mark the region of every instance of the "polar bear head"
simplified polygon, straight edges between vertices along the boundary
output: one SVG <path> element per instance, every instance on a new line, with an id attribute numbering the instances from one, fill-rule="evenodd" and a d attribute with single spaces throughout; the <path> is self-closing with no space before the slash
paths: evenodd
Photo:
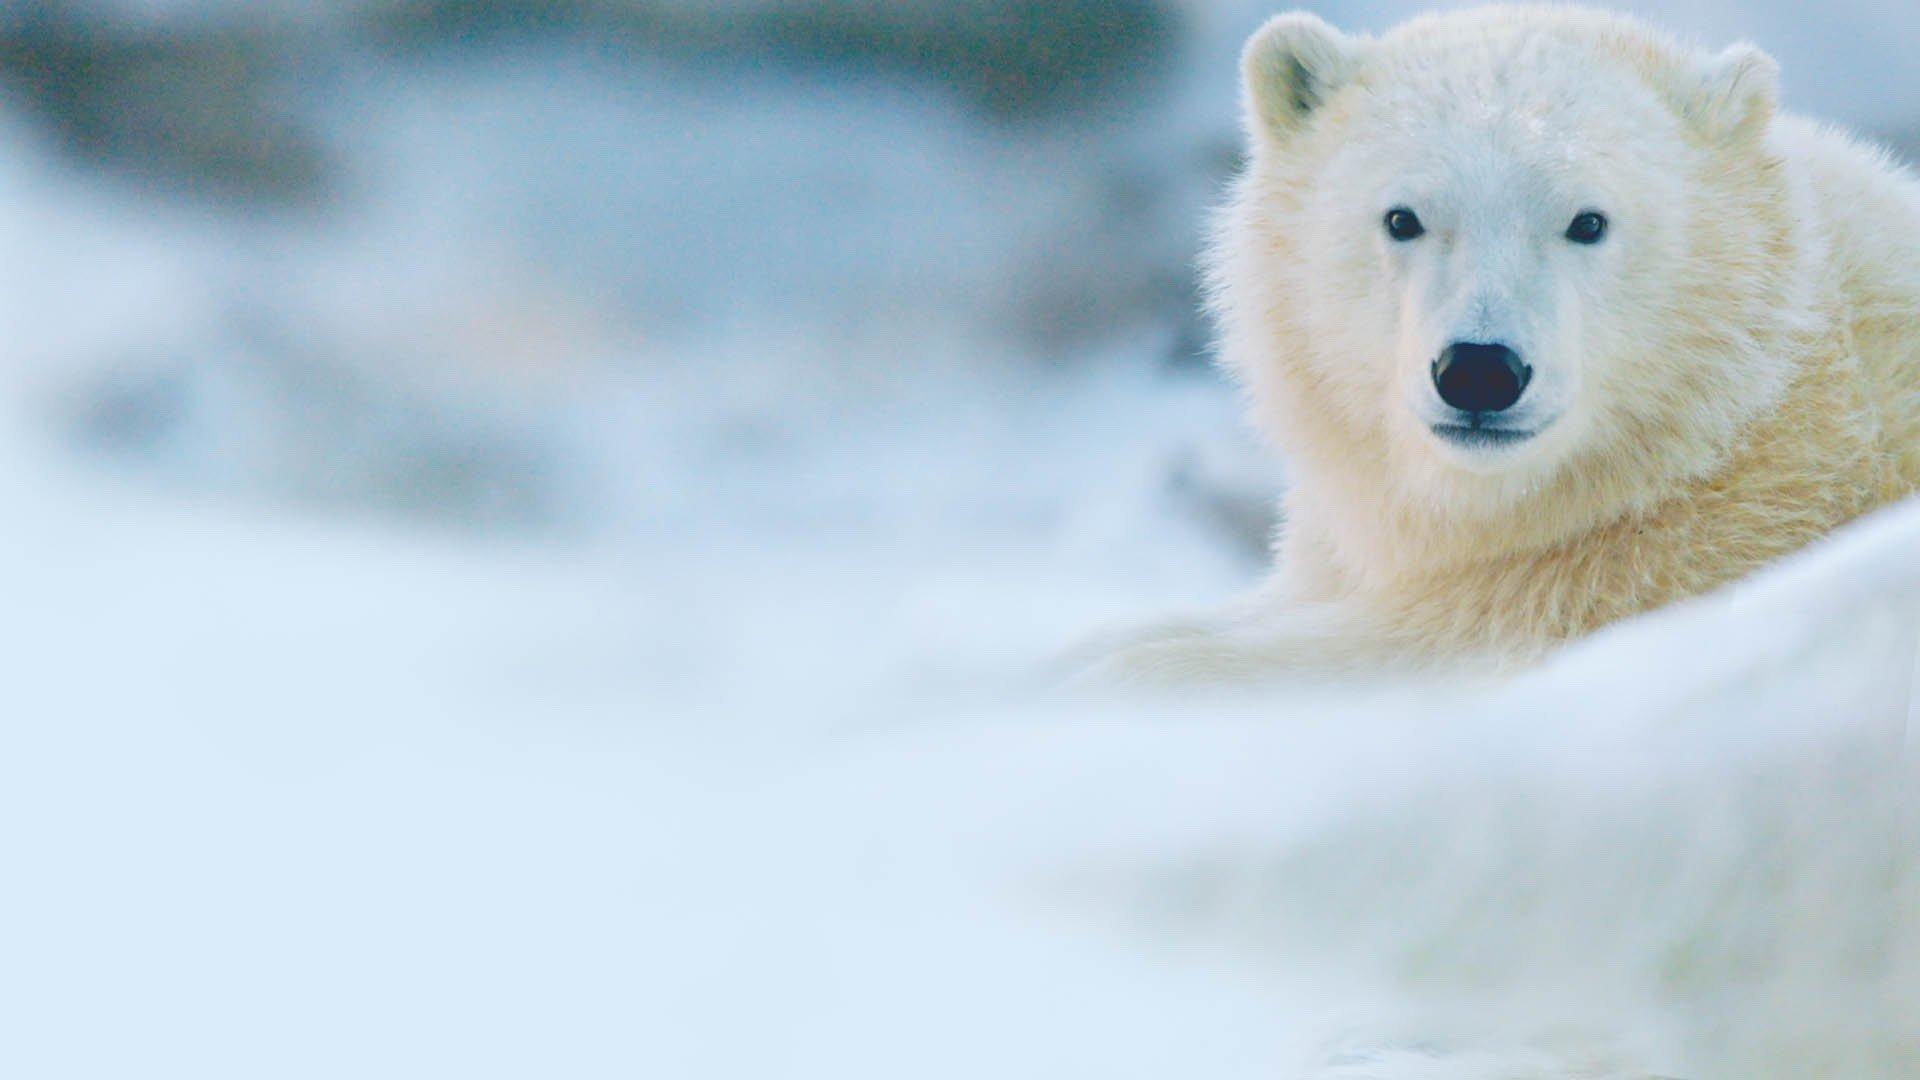
<path id="1" fill-rule="evenodd" d="M 1574 8 L 1493 8 L 1413 20 L 1379 39 L 1348 35 L 1303 12 L 1275 17 L 1248 43 L 1242 63 L 1250 161 L 1221 220 L 1210 266 L 1225 365 L 1250 387 L 1260 422 L 1294 459 L 1297 480 L 1341 485 L 1452 517 L 1512 515 L 1520 501 L 1578 487 L 1590 505 L 1620 478 L 1702 474 L 1747 420 L 1779 394 L 1786 375 L 1777 337 L 1806 317 L 1791 194 L 1767 139 L 1777 96 L 1775 63 L 1750 45 L 1696 53 L 1622 17 Z"/>

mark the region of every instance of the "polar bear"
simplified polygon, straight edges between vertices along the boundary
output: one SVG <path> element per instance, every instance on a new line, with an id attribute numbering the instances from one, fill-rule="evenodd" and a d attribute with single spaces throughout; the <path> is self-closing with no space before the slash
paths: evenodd
<path id="1" fill-rule="evenodd" d="M 1223 367 L 1246 389 L 1255 423 L 1283 454 L 1290 472 L 1273 576 L 1251 597 L 1221 614 L 1145 633 L 1107 655 L 1100 668 L 1124 678 L 1203 680 L 1446 661 L 1510 666 L 1612 621 L 1717 587 L 1920 485 L 1920 185 L 1882 152 L 1776 109 L 1777 64 L 1749 44 L 1702 54 L 1626 17 L 1580 8 L 1515 6 L 1422 17 L 1377 38 L 1346 35 L 1309 13 L 1278 15 L 1253 37 L 1241 59 L 1249 162 L 1219 217 L 1208 264 Z"/>

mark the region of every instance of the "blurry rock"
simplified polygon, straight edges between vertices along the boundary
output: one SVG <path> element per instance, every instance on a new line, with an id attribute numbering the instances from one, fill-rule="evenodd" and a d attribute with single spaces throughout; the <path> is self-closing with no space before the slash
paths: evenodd
<path id="1" fill-rule="evenodd" d="M 1169 465 L 1166 484 L 1171 498 L 1249 565 L 1264 567 L 1270 560 L 1273 538 L 1280 523 L 1280 493 L 1284 483 L 1274 459 L 1242 433 L 1222 433 L 1184 447 Z"/>
<path id="2" fill-rule="evenodd" d="M 66 430 L 81 450 L 166 482 L 234 494 L 377 512 L 454 525 L 491 529 L 550 526 L 562 514 L 559 452 L 535 430 L 501 410 L 444 390 L 411 389 L 391 379 L 376 379 L 297 346 L 285 328 L 258 324 L 240 327 L 232 338 L 178 354 L 129 357 L 71 393 Z"/>
<path id="3" fill-rule="evenodd" d="M 922 74 L 970 98 L 998 116 L 1016 117 L 1064 105 L 1082 104 L 1117 91 L 1137 90 L 1165 59 L 1177 30 L 1174 12 L 1156 0 L 958 0 L 945 4 L 896 3 L 885 0 L 808 0 L 772 5 L 747 26 L 761 44 L 791 56 L 864 63 Z"/>
<path id="4" fill-rule="evenodd" d="M 287 42 L 262 27 L 219 21 L 177 25 L 144 26 L 87 15 L 74 3 L 42 2 L 0 24 L 0 77 L 69 150 L 87 160 L 162 186 L 180 186 L 209 194 L 286 201 L 310 198 L 322 188 L 329 172 L 326 157 L 292 104 L 285 86 L 296 64 Z"/>
<path id="5" fill-rule="evenodd" d="M 955 0 L 937 4 L 876 0 L 394 0 L 374 7 L 367 24 L 386 44 L 404 48 L 486 45 L 506 39 L 565 33 L 596 47 L 616 46 L 645 52 L 702 55 L 832 68 L 867 68 L 929 79 L 1004 118 L 1022 117 L 1136 90 L 1163 68 L 1179 30 L 1176 8 L 1165 0 Z"/>
<path id="6" fill-rule="evenodd" d="M 1920 120 L 1913 125 L 1903 130 L 1892 133 L 1885 139 L 1886 144 L 1911 168 L 1920 168 Z"/>
<path id="7" fill-rule="evenodd" d="M 368 29 L 389 44 L 423 48 L 445 44 L 476 44 L 506 36 L 619 25 L 618 6 L 589 0 L 392 0 L 370 5 L 366 18 Z M 633 4 L 636 16 L 641 5 Z"/>
<path id="8" fill-rule="evenodd" d="M 194 389 L 191 370 L 184 365 L 172 364 L 158 367 L 126 367 L 108 372 L 79 395 L 71 422 L 72 435 L 84 446 L 116 455 L 152 456 L 191 421 L 194 404 Z"/>

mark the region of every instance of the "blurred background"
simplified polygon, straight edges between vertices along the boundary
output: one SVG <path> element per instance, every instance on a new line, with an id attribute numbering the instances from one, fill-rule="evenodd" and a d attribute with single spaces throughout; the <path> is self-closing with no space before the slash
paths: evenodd
<path id="1" fill-rule="evenodd" d="M 1193 267 L 1206 212 L 1237 162 L 1236 51 L 1274 4 L 1217 0 L 19 0 L 0 6 L 0 577 L 5 588 L 1 825 L 16 871 L 46 887 L 16 895 L 10 1009 L 23 1076 L 86 1075 L 117 1060 L 95 1022 L 196 1075 L 616 1075 L 623 1050 L 570 1027 L 644 1010 L 631 987 L 533 955 L 511 912 L 641 971 L 666 961 L 616 932 L 658 882 L 643 867 L 709 799 L 875 732 L 933 728 L 1100 623 L 1226 596 L 1258 575 L 1280 472 L 1243 433 L 1233 392 L 1208 366 Z M 1913 151 L 1920 146 L 1920 12 L 1885 0 L 1697 0 L 1640 7 L 1709 45 L 1753 38 L 1783 61 L 1788 103 Z M 524 1043 L 467 1040 L 465 1058 L 352 1057 L 371 1030 L 397 1046 L 475 1015 L 420 1003 L 480 979 L 477 936 L 570 1002 Z M 1351 1 L 1311 5 L 1343 28 L 1379 30 L 1429 4 Z M 355 1036 L 291 1060 L 305 1021 L 345 1015 Z M 316 998 L 249 994 L 294 970 Z"/>

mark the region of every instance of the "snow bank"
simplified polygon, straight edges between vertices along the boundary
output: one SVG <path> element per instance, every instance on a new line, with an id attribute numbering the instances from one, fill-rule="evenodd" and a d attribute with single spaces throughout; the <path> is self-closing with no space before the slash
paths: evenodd
<path id="1" fill-rule="evenodd" d="M 821 1075 L 876 1074 L 909 1059 L 916 1075 L 1650 1076 L 1920 1076 L 1911 1036 L 1920 1020 L 1920 958 L 1914 951 L 1913 695 L 1920 641 L 1920 505 L 1899 508 L 1738 589 L 1607 632 L 1507 687 L 1398 687 L 1070 717 L 1048 709 L 955 735 L 903 738 L 827 769 L 771 800 L 813 842 L 792 846 L 818 878 L 820 837 L 841 837 L 843 886 L 865 904 L 821 903 L 818 915 L 765 914 L 754 969 L 805 1006 L 808 1061 Z M 804 808 L 832 808 L 823 826 Z"/>
<path id="2" fill-rule="evenodd" d="M 0 845 L 9 868 L 0 1062 L 14 1076 L 365 1076 L 1485 1076 L 1582 1075 L 1912 1076 L 1916 994 L 1908 727 L 1920 610 L 1920 506 L 1898 508 L 1739 588 L 1604 634 L 1510 685 L 1324 688 L 1238 700 L 1131 703 L 1049 700 L 940 677 L 815 676 L 806 685 L 869 700 L 789 693 L 778 655 L 736 673 L 759 690 L 682 679 L 670 633 L 703 617 L 669 603 L 666 583 L 610 554 L 549 555 L 161 500 L 70 476 L 18 469 L 5 494 L 17 515 L 0 562 L 15 612 L 0 771 Z M 854 587 L 884 592 L 901 567 L 883 562 L 772 593 L 803 624 Z M 943 645 L 911 620 L 871 626 L 898 655 Z M 956 589 L 942 604 L 975 619 L 1010 596 Z M 974 654 L 974 672 L 1009 671 L 1008 655 Z M 823 664 L 826 646 L 785 662 Z"/>

